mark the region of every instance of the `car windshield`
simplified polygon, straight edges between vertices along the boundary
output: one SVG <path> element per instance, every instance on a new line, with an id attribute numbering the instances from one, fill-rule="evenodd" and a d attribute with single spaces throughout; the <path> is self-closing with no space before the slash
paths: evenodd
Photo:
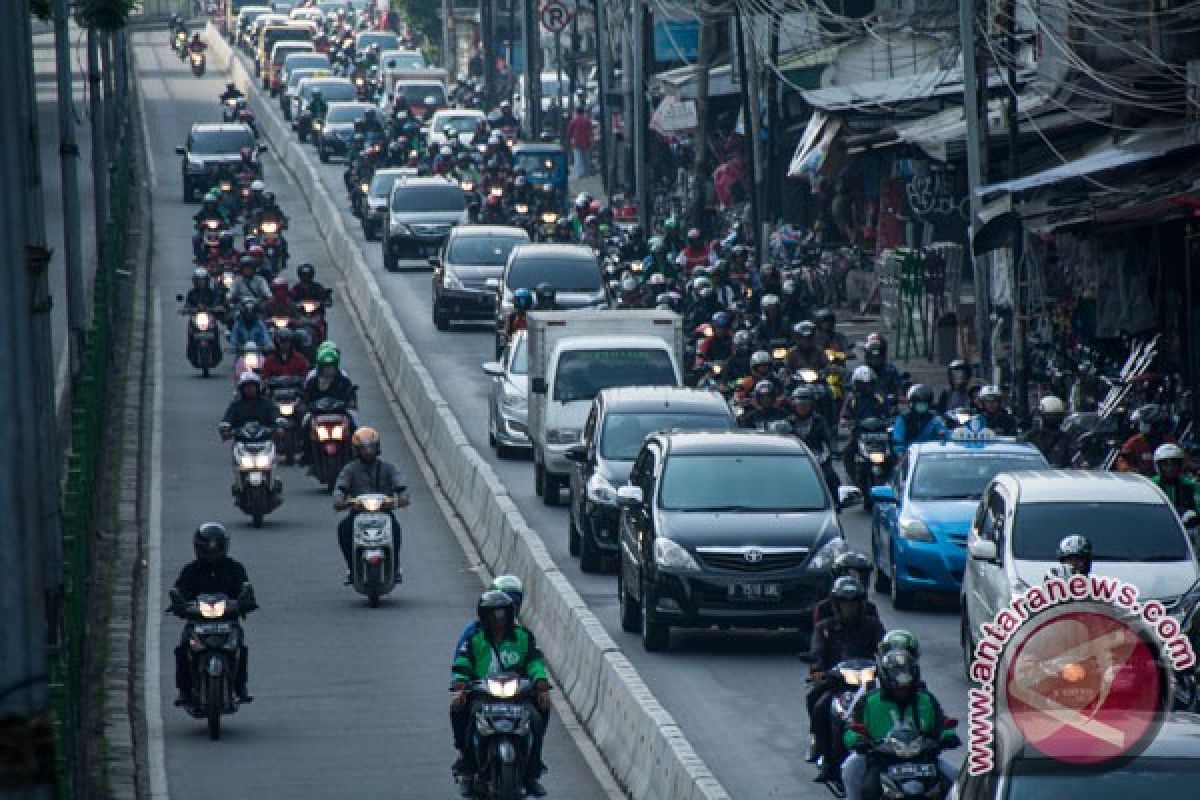
<path id="1" fill-rule="evenodd" d="M 434 132 L 441 133 L 446 126 L 451 126 L 456 133 L 470 133 L 474 131 L 477 124 L 482 118 L 478 116 L 464 115 L 458 115 L 454 116 L 440 116 L 430 125 Z"/>
<path id="2" fill-rule="evenodd" d="M 314 88 L 321 89 L 323 99 L 328 103 L 353 100 L 355 96 L 355 89 L 348 81 L 338 80 L 337 81 L 325 82 L 305 86 L 302 93 L 306 100 L 310 100 Z"/>
<path id="3" fill-rule="evenodd" d="M 462 190 L 456 185 L 444 186 L 411 186 L 392 192 L 391 210 L 395 212 L 446 212 L 461 211 L 466 207 Z"/>
<path id="4" fill-rule="evenodd" d="M 425 106 L 427 97 L 433 97 L 437 106 L 443 106 L 446 101 L 445 88 L 439 83 L 431 83 L 427 84 L 405 84 L 397 86 L 397 92 L 402 94 L 409 105 Z"/>
<path id="5" fill-rule="evenodd" d="M 368 106 L 355 104 L 331 107 L 328 111 L 326 117 L 326 123 L 331 125 L 336 124 L 352 123 L 357 120 L 362 119 Z"/>
<path id="6" fill-rule="evenodd" d="M 370 186 L 369 195 L 373 197 L 387 197 L 390 193 L 397 179 L 402 176 L 399 174 L 382 172 L 375 175 Z"/>
<path id="7" fill-rule="evenodd" d="M 427 65 L 424 56 L 418 52 L 414 52 L 397 55 L 389 56 L 386 60 L 390 68 L 398 70 L 422 69 Z"/>
<path id="8" fill-rule="evenodd" d="M 828 500 L 822 479 L 810 458 L 800 454 L 791 455 L 770 453 L 766 454 L 717 454 L 673 455 L 667 460 L 661 481 L 660 504 L 663 510 L 700 512 L 713 511 L 778 512 L 822 510 L 828 507 Z"/>
<path id="9" fill-rule="evenodd" d="M 535 289 L 540 283 L 548 283 L 557 291 L 580 291 L 593 292 L 601 289 L 601 276 L 600 271 L 593 258 L 516 258 L 512 264 L 507 279 L 507 289 L 514 290 L 520 288 Z"/>
<path id="10" fill-rule="evenodd" d="M 292 71 L 305 68 L 329 68 L 329 61 L 326 56 L 319 54 L 292 54 L 289 58 L 285 60 L 285 69 Z"/>
<path id="11" fill-rule="evenodd" d="M 1191 796 L 1200 777 L 1200 758 L 1139 758 L 1116 769 L 1106 766 L 1102 769 L 1069 766 L 1059 762 L 1027 768 L 1019 762 L 1006 781 L 1005 800 L 1126 800 L 1131 797 L 1161 798 Z"/>
<path id="12" fill-rule="evenodd" d="M 399 46 L 399 40 L 396 34 L 385 32 L 374 32 L 360 34 L 357 39 L 355 49 L 361 53 L 373 45 L 379 45 L 380 51 L 385 51 L 391 49 L 397 49 Z"/>
<path id="13" fill-rule="evenodd" d="M 244 147 L 255 147 L 254 135 L 247 129 L 242 129 L 230 129 L 197 131 L 192 134 L 189 150 L 192 155 L 199 155 L 236 154 Z"/>
<path id="14" fill-rule="evenodd" d="M 599 452 L 605 459 L 630 461 L 635 458 L 646 436 L 657 431 L 674 430 L 729 430 L 733 427 L 729 414 L 704 414 L 681 412 L 641 412 L 637 413 L 616 413 L 607 415 L 599 442 Z"/>
<path id="15" fill-rule="evenodd" d="M 568 402 L 593 399 L 598 392 L 607 388 L 627 386 L 676 386 L 677 382 L 671 358 L 665 350 L 636 348 L 576 350 L 564 352 L 559 359 L 554 380 L 552 399 L 559 402 Z"/>
<path id="16" fill-rule="evenodd" d="M 289 74 L 288 89 L 293 90 L 299 85 L 300 81 L 317 76 L 322 72 L 328 72 L 320 68 L 303 67 L 292 70 Z"/>
<path id="17" fill-rule="evenodd" d="M 298 42 L 277 46 L 273 52 L 271 61 L 273 65 L 282 65 L 286 60 L 288 56 L 297 54 L 303 52 L 311 52 L 313 46 Z"/>
<path id="18" fill-rule="evenodd" d="M 1005 472 L 1047 468 L 1047 463 L 1040 455 L 1007 453 L 977 452 L 920 454 L 915 467 L 910 492 L 911 500 L 965 500 L 978 499 L 992 478 L 998 473 Z"/>
<path id="19" fill-rule="evenodd" d="M 1168 562 L 1189 559 L 1189 551 L 1177 516 L 1169 504 L 1060 502 L 1056 503 L 1027 503 L 1018 505 L 1014 522 L 1012 547 L 1015 559 L 1038 561 L 1055 561 L 1058 542 L 1069 533 L 1082 533 L 1091 541 L 1095 561 L 1142 562 Z"/>
<path id="20" fill-rule="evenodd" d="M 510 235 L 506 236 L 490 235 L 486 236 L 458 236 L 448 248 L 447 263 L 476 266 L 503 266 L 511 250 L 518 244 L 528 242 L 527 237 Z"/>
<path id="21" fill-rule="evenodd" d="M 518 339 L 515 351 L 509 368 L 509 372 L 514 375 L 526 375 L 528 372 L 528 360 L 527 339 L 523 336 Z"/>
<path id="22" fill-rule="evenodd" d="M 566 159 L 564 154 L 550 154 L 523 153 L 514 155 L 514 168 L 524 169 L 531 182 L 536 183 L 546 182 L 557 183 L 565 181 L 566 167 Z"/>

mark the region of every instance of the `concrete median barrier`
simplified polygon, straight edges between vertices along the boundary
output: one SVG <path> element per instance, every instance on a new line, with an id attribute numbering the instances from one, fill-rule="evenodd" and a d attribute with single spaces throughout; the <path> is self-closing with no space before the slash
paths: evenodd
<path id="1" fill-rule="evenodd" d="M 659 704 L 598 619 L 554 563 L 540 538 L 531 530 L 491 466 L 475 451 L 405 334 L 383 294 L 355 235 L 345 226 L 340 207 L 321 182 L 312 147 L 298 143 L 289 126 L 280 121 L 276 104 L 263 102 L 254 79 L 212 26 L 207 31 L 211 59 L 217 67 L 228 69 L 235 84 L 246 93 L 265 140 L 300 187 L 341 274 L 347 297 L 343 298 L 363 324 L 369 344 L 412 427 L 447 496 L 489 567 L 495 572 L 519 574 L 527 585 L 523 617 L 542 645 L 560 688 L 624 789 L 636 800 L 720 800 L 729 796 L 698 757 L 670 715 Z"/>

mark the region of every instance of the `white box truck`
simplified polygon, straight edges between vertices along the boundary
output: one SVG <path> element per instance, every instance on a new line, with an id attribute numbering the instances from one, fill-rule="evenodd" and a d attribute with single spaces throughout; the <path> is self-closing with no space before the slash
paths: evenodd
<path id="1" fill-rule="evenodd" d="M 682 386 L 683 323 L 679 314 L 654 310 L 534 312 L 528 316 L 529 395 L 529 433 L 533 446 L 536 491 L 546 505 L 557 504 L 561 488 L 566 487 L 571 463 L 564 457 L 568 448 L 580 442 L 592 400 L 600 390 L 613 387 L 649 385 Z"/>

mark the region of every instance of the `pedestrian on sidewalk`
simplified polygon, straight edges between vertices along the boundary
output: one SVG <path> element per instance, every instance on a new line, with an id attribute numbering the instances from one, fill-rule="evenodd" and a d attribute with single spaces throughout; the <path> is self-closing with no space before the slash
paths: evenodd
<path id="1" fill-rule="evenodd" d="M 589 176 L 590 151 L 593 141 L 593 123 L 584 106 L 578 105 L 567 127 L 567 136 L 573 155 L 576 181 Z"/>

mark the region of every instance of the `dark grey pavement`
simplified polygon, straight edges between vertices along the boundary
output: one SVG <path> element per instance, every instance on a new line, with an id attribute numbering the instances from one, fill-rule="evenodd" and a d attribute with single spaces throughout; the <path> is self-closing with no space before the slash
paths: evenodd
<path id="1" fill-rule="evenodd" d="M 179 201 L 179 158 L 173 148 L 184 141 L 191 122 L 219 120 L 220 73 L 196 80 L 166 47 L 164 33 L 137 36 L 137 55 L 153 169 L 155 303 L 159 314 L 163 373 L 161 464 L 162 596 L 191 554 L 191 533 L 201 521 L 220 520 L 232 533 L 232 555 L 246 564 L 262 607 L 247 623 L 253 703 L 225 720 L 223 740 L 210 742 L 203 724 L 173 707 L 173 652 L 181 623 L 163 615 L 159 651 L 166 776 L 172 800 L 235 798 L 241 800 L 426 799 L 456 796 L 449 771 L 453 756 L 447 714 L 448 667 L 453 645 L 481 589 L 479 573 L 470 565 L 405 443 L 358 336 L 340 303 L 331 310 L 332 336 L 341 346 L 346 367 L 360 387 L 360 420 L 381 430 L 386 457 L 397 462 L 409 477 L 413 506 L 397 513 L 404 531 L 405 582 L 374 611 L 342 581 L 344 570 L 333 532 L 338 519 L 326 494 L 298 467 L 280 469 L 286 500 L 259 531 L 232 505 L 229 447 L 218 440 L 215 427 L 232 395 L 232 365 L 228 358 L 206 381 L 185 361 L 185 325 L 173 298 L 190 284 L 190 218 L 196 209 Z M 560 719 L 555 719 L 547 745 L 547 788 L 557 797 L 593 800 L 607 796 Z M 267 159 L 266 180 L 291 218 L 292 265 L 311 260 L 325 281 L 333 276 L 324 247 L 314 234 L 314 224 L 273 161 Z"/>
<path id="2" fill-rule="evenodd" d="M 531 526 L 538 532 L 558 565 L 626 653 L 659 701 L 671 712 L 698 753 L 734 798 L 822 797 L 828 790 L 811 782 L 815 770 L 803 762 L 807 744 L 807 720 L 803 704 L 807 669 L 798 659 L 795 635 L 746 632 L 674 632 L 672 650 L 665 654 L 646 654 L 637 637 L 620 630 L 614 576 L 583 574 L 567 549 L 567 514 L 564 508 L 546 508 L 534 493 L 531 461 L 499 461 L 488 447 L 486 401 L 488 383 L 479 366 L 491 358 L 493 338 L 487 326 L 455 326 L 451 332 L 440 333 L 432 326 L 429 271 L 387 273 L 383 268 L 379 242 L 363 242 L 364 250 L 399 321 L 477 450 L 491 462 Z M 893 613 L 885 596 L 875 596 L 890 627 L 907 627 L 921 637 L 925 677 L 950 714 L 965 720 L 966 685 L 962 675 L 955 602 L 937 602 L 915 612 Z M 843 525 L 852 546 L 867 551 L 871 516 L 857 508 L 843 513 Z M 348 226 L 359 226 L 344 200 L 343 163 L 318 166 L 330 195 L 343 199 L 344 220 Z"/>

